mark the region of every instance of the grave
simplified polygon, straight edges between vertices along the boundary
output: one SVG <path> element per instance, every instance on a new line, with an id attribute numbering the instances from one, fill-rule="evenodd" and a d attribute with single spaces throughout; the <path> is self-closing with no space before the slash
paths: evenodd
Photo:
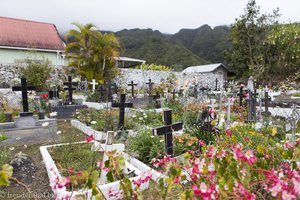
<path id="1" fill-rule="evenodd" d="M 182 129 L 182 122 L 179 122 L 172 124 L 172 112 L 171 110 L 168 110 L 164 111 L 164 126 L 158 127 L 153 129 L 153 135 L 164 135 L 165 139 L 165 151 L 166 155 L 170 155 L 173 156 L 173 137 L 172 133 L 173 131 L 177 131 Z"/>
<path id="2" fill-rule="evenodd" d="M 60 119 L 66 119 L 71 118 L 74 112 L 76 112 L 77 109 L 87 108 L 87 106 L 85 105 L 76 105 L 74 101 L 73 100 L 73 90 L 75 90 L 75 88 L 73 88 L 73 85 L 77 85 L 77 83 L 76 82 L 72 82 L 72 77 L 70 76 L 68 76 L 68 82 L 64 82 L 64 86 L 65 85 L 68 87 L 64 89 L 68 91 L 68 100 L 62 105 L 55 106 L 50 107 L 50 111 L 53 112 L 57 112 L 57 118 Z"/>
<path id="3" fill-rule="evenodd" d="M 28 99 L 27 90 L 34 90 L 35 88 L 27 85 L 27 82 L 25 78 L 21 78 L 21 86 L 12 87 L 12 91 L 22 91 L 22 96 L 23 112 L 21 112 L 19 117 L 14 117 L 14 122 L 0 123 L 0 131 L 5 133 L 9 138 L 5 140 L 1 142 L 0 141 L 0 145 L 11 144 L 18 144 L 39 143 L 44 142 L 47 140 L 51 140 L 56 137 L 57 128 L 57 124 L 56 119 L 48 119 L 38 120 L 37 116 L 34 116 L 32 112 L 29 112 L 28 105 Z"/>

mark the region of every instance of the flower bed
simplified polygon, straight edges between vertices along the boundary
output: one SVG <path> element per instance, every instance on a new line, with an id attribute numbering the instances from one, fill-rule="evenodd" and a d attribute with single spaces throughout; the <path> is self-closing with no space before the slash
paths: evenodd
<path id="1" fill-rule="evenodd" d="M 53 148 L 64 145 L 72 145 L 67 143 L 65 144 L 61 144 L 45 146 L 40 147 L 40 151 L 42 155 L 48 175 L 51 186 L 53 191 L 56 196 L 56 199 L 79 199 L 79 196 L 82 195 L 88 199 L 92 198 L 93 189 L 85 189 L 74 191 L 68 191 L 66 185 L 71 182 L 69 177 L 63 177 L 57 167 L 48 150 L 49 148 Z M 153 170 L 146 165 L 125 153 L 121 152 L 121 154 L 125 159 L 125 165 L 129 171 L 134 171 L 135 177 L 129 179 L 131 182 L 133 189 L 138 185 L 141 191 L 149 187 L 149 179 L 144 177 L 152 177 L 152 179 L 156 181 L 162 175 L 154 170 Z M 101 191 L 104 197 L 108 199 L 117 199 L 120 194 L 120 181 L 113 182 L 101 185 L 102 184 L 97 184 L 97 186 Z M 101 144 L 102 148 L 100 149 L 105 149 L 105 145 Z M 76 144 L 81 144 L 86 142 L 73 143 Z"/>

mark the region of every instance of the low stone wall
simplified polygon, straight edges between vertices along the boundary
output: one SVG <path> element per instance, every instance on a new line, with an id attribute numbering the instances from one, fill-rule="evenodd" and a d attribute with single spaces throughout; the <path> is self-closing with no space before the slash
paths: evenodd
<path id="1" fill-rule="evenodd" d="M 19 107 L 21 107 L 21 101 L 22 97 L 21 92 L 15 92 L 11 90 L 13 89 L 9 88 L 3 88 L 5 89 L 0 89 L 0 100 L 3 101 L 3 102 L 0 102 L 1 103 L 3 103 L 5 101 L 8 103 L 9 103 L 10 106 L 14 108 Z"/>
<path id="2" fill-rule="evenodd" d="M 19 78 L 19 72 L 22 65 L 14 63 L 8 64 L 2 64 L 0 62 L 0 88 L 7 87 L 8 87 L 12 84 L 12 80 Z"/>

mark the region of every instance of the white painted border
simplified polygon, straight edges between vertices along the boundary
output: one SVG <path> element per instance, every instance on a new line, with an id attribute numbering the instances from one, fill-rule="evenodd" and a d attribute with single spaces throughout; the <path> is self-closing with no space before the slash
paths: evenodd
<path id="1" fill-rule="evenodd" d="M 87 126 L 83 123 L 78 120 L 74 119 L 71 120 L 71 125 L 76 128 L 83 132 L 84 133 L 89 136 L 93 135 L 95 140 L 105 140 L 106 138 L 106 133 L 104 132 L 97 131 L 88 126 Z"/>
<path id="2" fill-rule="evenodd" d="M 163 177 L 163 175 L 155 170 L 151 169 L 149 166 L 123 152 L 120 153 L 125 157 L 126 161 L 126 166 L 131 170 L 136 170 L 136 173 L 138 176 L 129 179 L 132 181 L 141 178 L 143 174 L 147 174 L 152 175 L 152 180 L 157 181 L 161 177 Z M 52 183 L 56 178 L 54 174 L 59 177 L 62 177 L 58 169 L 49 152 L 48 153 L 48 148 L 50 148 L 65 145 L 86 143 L 84 140 L 84 142 L 68 143 L 43 146 L 40 147 L 40 151 L 46 168 L 50 183 Z M 56 199 L 60 199 L 66 195 L 70 195 L 70 200 L 77 200 L 76 195 L 81 194 L 85 194 L 87 197 L 87 199 L 92 199 L 91 190 L 80 190 L 71 192 L 67 191 L 65 187 L 61 188 L 53 189 L 54 194 L 58 194 Z M 109 189 L 114 193 L 119 191 L 120 187 L 119 181 L 114 182 L 102 185 L 97 185 L 102 192 L 106 199 L 116 199 L 114 198 L 109 198 Z M 149 181 L 141 185 L 140 189 L 141 191 L 147 189 L 149 186 Z M 132 185 L 134 188 L 135 186 L 133 183 Z"/>

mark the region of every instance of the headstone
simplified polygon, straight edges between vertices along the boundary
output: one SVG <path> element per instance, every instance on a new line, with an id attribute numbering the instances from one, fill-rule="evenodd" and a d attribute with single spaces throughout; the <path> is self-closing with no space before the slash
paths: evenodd
<path id="1" fill-rule="evenodd" d="M 132 98 L 134 98 L 134 86 L 137 86 L 137 84 L 134 84 L 132 80 L 130 84 L 127 85 L 130 86 L 131 86 L 131 90 Z"/>
<path id="2" fill-rule="evenodd" d="M 247 89 L 251 91 L 252 92 L 254 92 L 254 81 L 252 76 L 250 76 L 247 83 Z"/>
<path id="3" fill-rule="evenodd" d="M 152 96 L 152 86 L 154 85 L 153 81 L 152 83 L 150 78 L 149 80 L 150 81 L 145 83 L 147 84 L 149 88 L 148 92 L 149 96 Z"/>
<path id="4" fill-rule="evenodd" d="M 292 137 L 292 143 L 295 144 L 295 137 L 296 131 L 295 133 L 297 126 L 298 121 L 299 123 L 300 117 L 300 110 L 298 106 L 298 109 L 296 105 L 294 105 L 290 108 L 292 108 L 292 111 L 289 117 L 289 121 L 291 121 Z"/>
<path id="5" fill-rule="evenodd" d="M 35 87 L 31 86 L 29 86 L 28 87 L 27 82 L 25 78 L 21 78 L 21 86 L 16 86 L 12 87 L 12 91 L 21 91 L 22 93 L 22 99 L 23 109 L 23 113 L 20 113 L 20 116 L 30 116 L 33 114 L 29 112 L 28 105 L 28 96 L 27 94 L 28 90 L 35 90 Z"/>
<path id="6" fill-rule="evenodd" d="M 92 85 L 92 93 L 94 94 L 95 93 L 96 85 L 98 85 L 98 84 L 95 79 L 92 79 L 92 82 L 89 83 Z"/>
<path id="7" fill-rule="evenodd" d="M 123 130 L 124 129 L 124 125 L 125 111 L 125 107 L 133 107 L 133 104 L 131 103 L 127 103 L 125 102 L 126 98 L 126 94 L 121 94 L 120 97 L 120 102 L 118 103 L 112 103 L 112 107 L 118 107 L 119 109 L 119 124 L 118 126 L 119 130 Z"/>
<path id="8" fill-rule="evenodd" d="M 102 85 L 101 84 L 98 88 L 98 90 L 100 93 L 100 97 L 99 101 L 102 102 L 106 101 L 105 100 L 105 93 L 107 93 L 107 89 L 104 89 L 106 88 Z"/>
<path id="9" fill-rule="evenodd" d="M 173 139 L 172 132 L 175 131 L 182 129 L 182 124 L 181 122 L 173 124 L 172 123 L 172 112 L 171 110 L 167 110 L 165 111 L 164 112 L 164 126 L 163 126 L 153 129 L 153 134 L 156 135 L 164 135 L 165 137 L 165 150 L 167 155 L 169 155 L 173 156 Z"/>
<path id="10" fill-rule="evenodd" d="M 68 82 L 66 82 L 62 83 L 66 86 L 68 87 L 64 89 L 67 90 L 68 90 L 68 100 L 71 105 L 73 102 L 73 90 L 75 90 L 75 88 L 73 88 L 73 84 L 75 86 L 79 84 L 76 82 L 72 82 L 72 77 L 70 76 L 68 76 Z"/>

